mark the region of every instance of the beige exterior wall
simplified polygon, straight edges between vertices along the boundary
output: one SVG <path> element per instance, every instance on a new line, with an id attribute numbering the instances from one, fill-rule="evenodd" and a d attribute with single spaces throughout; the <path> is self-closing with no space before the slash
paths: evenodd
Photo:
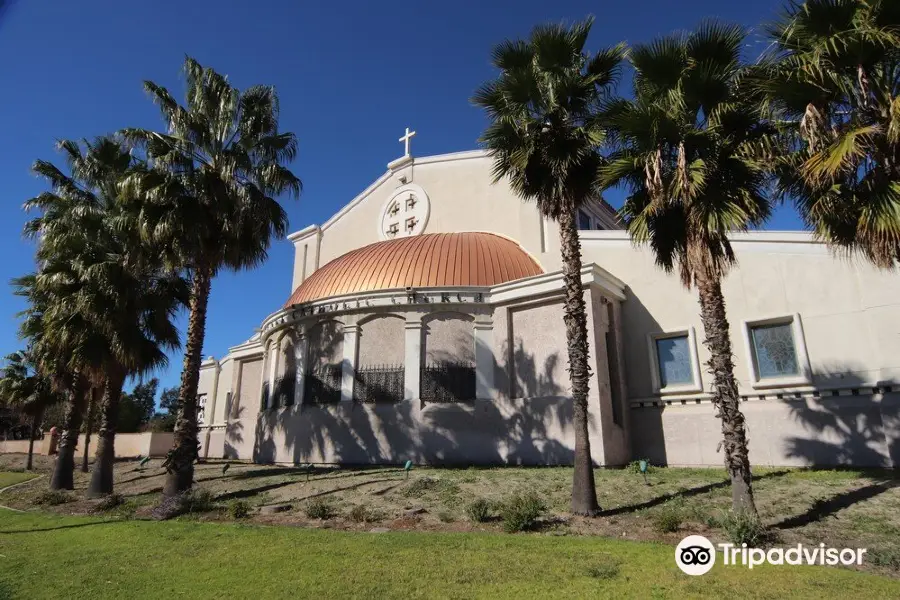
<path id="1" fill-rule="evenodd" d="M 739 265 L 726 277 L 723 286 L 735 359 L 735 372 L 742 394 L 764 393 L 751 386 L 750 359 L 744 346 L 743 321 L 800 314 L 814 388 L 849 387 L 886 381 L 900 382 L 900 276 L 875 270 L 862 262 L 835 259 L 823 245 L 807 242 L 765 242 L 737 238 L 734 245 Z M 581 237 L 585 262 L 595 262 L 627 283 L 627 299 L 623 305 L 627 382 L 632 401 L 654 396 L 649 375 L 651 367 L 648 334 L 694 327 L 698 338 L 699 363 L 704 364 L 710 356 L 702 343 L 703 335 L 696 292 L 686 290 L 675 275 L 666 275 L 657 268 L 648 249 L 634 249 L 629 241 L 617 232 L 602 232 Z M 711 377 L 701 368 L 703 391 L 711 391 Z M 790 234 L 778 237 L 801 240 L 806 236 Z"/>
<path id="2" fill-rule="evenodd" d="M 230 358 L 226 358 L 220 364 L 220 370 L 216 395 L 216 402 L 210 423 L 218 425 L 224 423 L 233 403 L 233 382 L 235 361 Z"/>
<path id="3" fill-rule="evenodd" d="M 396 315 L 383 315 L 367 320 L 360 325 L 358 357 L 358 363 L 361 368 L 377 365 L 398 365 L 403 366 L 405 354 L 404 341 L 404 318 Z"/>
<path id="4" fill-rule="evenodd" d="M 756 234 L 734 237 L 738 264 L 723 283 L 739 390 L 746 400 L 741 405 L 747 419 L 752 463 L 786 465 L 898 465 L 898 406 L 896 390 L 900 381 L 900 276 L 878 271 L 859 260 L 838 259 L 803 234 Z M 582 235 L 584 260 L 594 261 L 627 283 L 627 298 L 622 307 L 624 336 L 623 345 L 633 455 L 675 465 L 720 465 L 724 459 L 715 451 L 721 437 L 720 425 L 708 400 L 712 382 L 704 366 L 710 355 L 704 345 L 696 293 L 683 288 L 675 275 L 665 275 L 656 266 L 648 249 L 634 249 L 629 241 L 615 231 Z M 744 321 L 795 315 L 799 315 L 812 378 L 808 384 L 771 387 L 753 387 L 750 358 L 745 342 Z M 669 395 L 653 392 L 650 334 L 688 328 L 695 328 L 702 393 Z M 872 395 L 872 388 L 892 387 L 894 393 Z"/>
<path id="5" fill-rule="evenodd" d="M 750 400 L 741 404 L 748 430 L 751 465 L 778 466 L 846 466 L 897 467 L 900 463 L 900 392 L 886 394 L 861 394 L 815 399 L 782 399 Z M 655 463 L 675 466 L 722 465 L 725 459 L 717 449 L 721 436 L 720 422 L 714 415 L 714 410 L 710 402 L 682 405 L 676 402 L 671 406 L 633 408 L 630 414 L 635 458 L 648 458 Z"/>
<path id="6" fill-rule="evenodd" d="M 343 345 L 344 339 L 342 322 L 330 320 L 321 322 L 312 327 L 308 333 L 309 367 L 340 364 L 343 359 Z"/>
<path id="7" fill-rule="evenodd" d="M 173 444 L 173 434 L 168 432 L 144 432 L 140 433 L 117 434 L 115 438 L 115 456 L 123 458 L 132 458 L 140 456 L 147 456 L 156 457 L 165 456 Z M 27 453 L 28 447 L 28 440 L 20 440 L 16 441 L 0 441 L 0 453 Z M 46 433 L 42 440 L 35 440 L 34 453 L 46 455 L 49 453 L 50 435 Z M 78 441 L 75 455 L 80 456 L 83 451 L 85 443 L 85 434 L 80 434 Z M 96 450 L 97 438 L 95 434 L 92 438 L 89 453 L 92 457 Z"/>
<path id="8" fill-rule="evenodd" d="M 27 453 L 29 445 L 29 440 L 7 440 L 5 441 L 0 441 L 0 453 Z M 44 454 L 42 440 L 35 440 L 34 447 L 34 452 L 37 453 Z M 49 440 L 49 435 L 46 436 Z"/>
<path id="9" fill-rule="evenodd" d="M 426 364 L 445 362 L 455 362 L 474 363 L 475 351 L 473 317 L 462 313 L 446 312 L 440 312 L 428 316 L 423 322 L 422 334 L 423 338 L 424 360 Z"/>

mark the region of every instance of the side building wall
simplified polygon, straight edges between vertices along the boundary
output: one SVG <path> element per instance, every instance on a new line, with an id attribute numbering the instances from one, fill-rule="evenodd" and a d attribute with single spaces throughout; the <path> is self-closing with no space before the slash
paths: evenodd
<path id="1" fill-rule="evenodd" d="M 424 464 L 571 464 L 574 456 L 573 412 L 566 366 L 566 349 L 561 300 L 548 299 L 529 303 L 496 306 L 491 315 L 436 311 L 429 315 L 406 313 L 405 321 L 423 323 L 420 359 L 469 363 L 484 352 L 477 345 L 484 344 L 492 361 L 494 385 L 491 397 L 456 403 L 424 402 L 417 398 L 388 404 L 348 402 L 330 404 L 282 406 L 260 411 L 259 392 L 262 388 L 263 360 L 259 356 L 236 361 L 231 384 L 239 387 L 237 411 L 220 424 L 224 439 L 220 456 L 270 463 L 331 463 L 358 464 L 414 462 Z M 594 461 L 601 465 L 620 465 L 629 459 L 624 423 L 606 423 L 612 414 L 606 344 L 607 311 L 598 291 L 586 290 L 587 306 L 600 305 L 599 318 L 589 313 L 591 369 L 589 404 L 589 425 Z M 371 332 L 406 337 L 406 328 L 396 326 L 397 316 L 367 321 L 376 327 Z M 358 360 L 374 360 L 365 344 Z M 397 355 L 396 345 L 399 340 L 383 341 Z M 493 324 L 487 336 L 483 330 L 487 323 Z M 362 335 L 366 335 L 366 322 L 363 317 Z M 316 351 L 310 343 L 311 360 Z M 218 458 L 217 450 L 208 457 Z"/>
<path id="2" fill-rule="evenodd" d="M 861 261 L 835 258 L 822 244 L 813 243 L 805 233 L 757 233 L 733 236 L 738 263 L 723 285 L 742 409 L 747 419 L 751 463 L 763 465 L 825 465 L 900 466 L 900 278 L 895 273 L 880 272 Z M 705 365 L 710 356 L 704 344 L 696 290 L 686 290 L 675 275 L 666 275 L 656 266 L 648 249 L 636 249 L 621 232 L 591 232 L 581 234 L 585 262 L 595 261 L 627 284 L 623 313 L 625 373 L 629 400 L 633 457 L 671 465 L 722 465 L 724 456 L 716 451 L 721 436 L 720 425 L 710 401 L 712 380 Z M 805 373 L 791 381 L 757 379 L 746 327 L 771 320 L 798 322 L 793 331 L 797 357 Z M 691 330 L 696 340 L 695 362 L 700 381 L 695 390 L 660 392 L 652 338 L 659 334 Z"/>

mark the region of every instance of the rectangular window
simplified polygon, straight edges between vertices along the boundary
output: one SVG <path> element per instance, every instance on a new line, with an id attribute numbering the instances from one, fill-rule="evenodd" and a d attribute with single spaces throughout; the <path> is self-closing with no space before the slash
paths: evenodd
<path id="1" fill-rule="evenodd" d="M 754 361 L 759 379 L 795 376 L 800 374 L 791 323 L 770 324 L 750 326 L 750 334 Z"/>
<path id="2" fill-rule="evenodd" d="M 591 218 L 588 214 L 583 211 L 579 210 L 578 213 L 578 230 L 591 230 Z"/>
<path id="3" fill-rule="evenodd" d="M 606 346 L 607 350 L 607 364 L 611 394 L 612 416 L 613 423 L 622 426 L 622 401 L 619 374 L 619 363 L 616 332 L 617 322 L 616 324 L 613 305 L 609 302 L 607 309 L 609 328 L 605 335 Z"/>
<path id="4" fill-rule="evenodd" d="M 655 339 L 658 364 L 660 388 L 677 385 L 689 385 L 694 383 L 689 336 L 686 334 L 675 336 Z"/>

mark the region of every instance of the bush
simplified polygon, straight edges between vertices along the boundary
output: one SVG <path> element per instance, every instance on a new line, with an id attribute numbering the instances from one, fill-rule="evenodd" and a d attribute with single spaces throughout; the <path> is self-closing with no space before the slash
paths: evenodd
<path id="1" fill-rule="evenodd" d="M 55 506 L 71 502 L 75 499 L 73 495 L 63 490 L 47 490 L 38 495 L 33 502 L 34 504 L 39 505 Z"/>
<path id="2" fill-rule="evenodd" d="M 380 520 L 380 515 L 374 511 L 371 510 L 364 505 L 355 505 L 348 514 L 350 520 L 357 523 L 372 523 Z"/>
<path id="3" fill-rule="evenodd" d="M 180 514 L 207 512 L 215 509 L 215 495 L 209 490 L 202 488 L 193 488 L 180 495 L 179 502 Z"/>
<path id="4" fill-rule="evenodd" d="M 662 507 L 653 514 L 651 518 L 654 529 L 660 533 L 671 533 L 677 531 L 683 523 L 684 519 L 682 508 L 679 504 L 670 501 L 665 503 Z"/>
<path id="5" fill-rule="evenodd" d="M 231 502 L 228 506 L 228 514 L 235 520 L 247 518 L 251 511 L 251 507 L 250 503 L 244 500 L 238 499 Z"/>
<path id="6" fill-rule="evenodd" d="M 327 520 L 331 518 L 335 515 L 335 510 L 329 501 L 319 498 L 314 498 L 307 503 L 304 510 L 307 517 L 313 519 Z"/>
<path id="7" fill-rule="evenodd" d="M 113 493 L 103 498 L 95 505 L 94 510 L 98 512 L 103 512 L 108 511 L 120 506 L 125 503 L 125 499 L 121 494 Z"/>
<path id="8" fill-rule="evenodd" d="M 765 527 L 757 517 L 745 511 L 727 511 L 719 520 L 719 524 L 724 530 L 729 540 L 734 544 L 739 546 L 745 543 L 750 547 L 758 546 L 767 539 L 767 532 Z"/>
<path id="9" fill-rule="evenodd" d="M 886 567 L 895 570 L 900 570 L 900 549 L 896 548 L 887 548 L 883 549 L 870 549 L 866 557 L 866 561 L 875 566 Z"/>
<path id="10" fill-rule="evenodd" d="M 405 497 L 412 498 L 416 498 L 420 497 L 425 493 L 438 487 L 439 481 L 435 478 L 425 476 L 413 480 L 406 485 L 402 492 Z"/>
<path id="11" fill-rule="evenodd" d="M 518 494 L 510 498 L 502 504 L 501 515 L 504 531 L 511 533 L 533 529 L 538 519 L 546 509 L 544 502 L 533 492 Z"/>
<path id="12" fill-rule="evenodd" d="M 479 497 L 468 505 L 465 510 L 467 516 L 472 522 L 481 523 L 488 521 L 492 507 L 490 502 L 487 500 Z"/>

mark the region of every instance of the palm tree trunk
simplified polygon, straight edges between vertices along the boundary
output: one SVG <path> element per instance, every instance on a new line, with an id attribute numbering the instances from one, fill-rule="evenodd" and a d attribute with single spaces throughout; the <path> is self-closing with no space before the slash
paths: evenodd
<path id="1" fill-rule="evenodd" d="M 88 499 L 111 494 L 113 490 L 113 474 L 115 459 L 114 441 L 124 378 L 124 373 L 118 369 L 113 368 L 108 371 L 104 386 L 104 392 L 101 407 L 101 418 L 96 457 L 87 494 Z"/>
<path id="2" fill-rule="evenodd" d="M 91 439 L 97 401 L 96 395 L 99 390 L 92 386 L 88 405 L 85 429 L 85 445 L 83 452 L 81 471 L 85 473 L 89 473 L 89 451 Z"/>
<path id="3" fill-rule="evenodd" d="M 163 492 L 164 496 L 174 496 L 190 488 L 193 482 L 194 463 L 198 456 L 197 392 L 205 331 L 206 314 L 211 285 L 212 272 L 208 266 L 202 264 L 194 271 L 190 303 L 190 312 L 179 398 L 180 405 L 174 432 L 174 445 L 167 456 L 166 465 L 168 473 Z"/>
<path id="4" fill-rule="evenodd" d="M 705 333 L 705 343 L 711 355 L 708 365 L 713 376 L 714 392 L 713 401 L 722 424 L 723 443 L 726 468 L 731 479 L 733 510 L 757 516 L 752 487 L 752 481 L 744 416 L 739 408 L 739 396 L 733 369 L 732 350 L 724 298 L 721 289 L 721 280 L 717 277 L 702 277 L 698 275 L 697 279 L 702 321 Z"/>
<path id="5" fill-rule="evenodd" d="M 581 279 L 581 251 L 574 206 L 571 211 L 564 211 L 559 220 L 562 259 L 565 293 L 564 318 L 573 404 L 573 422 L 575 434 L 575 451 L 571 509 L 574 514 L 593 515 L 599 510 L 597 501 L 588 427 L 588 397 L 590 370 L 588 364 L 589 351 L 586 312 Z"/>
<path id="6" fill-rule="evenodd" d="M 37 410 L 33 418 L 30 436 L 28 452 L 26 466 L 26 470 L 33 470 L 33 453 L 35 437 L 42 420 L 44 411 L 43 407 L 37 408 Z"/>
<path id="7" fill-rule="evenodd" d="M 87 382 L 83 378 L 79 377 L 77 382 L 71 391 L 67 403 L 63 426 L 59 441 L 57 458 L 53 474 L 50 483 L 50 490 L 74 489 L 74 473 L 75 461 L 74 456 L 83 417 L 84 406 L 88 392 Z"/>

